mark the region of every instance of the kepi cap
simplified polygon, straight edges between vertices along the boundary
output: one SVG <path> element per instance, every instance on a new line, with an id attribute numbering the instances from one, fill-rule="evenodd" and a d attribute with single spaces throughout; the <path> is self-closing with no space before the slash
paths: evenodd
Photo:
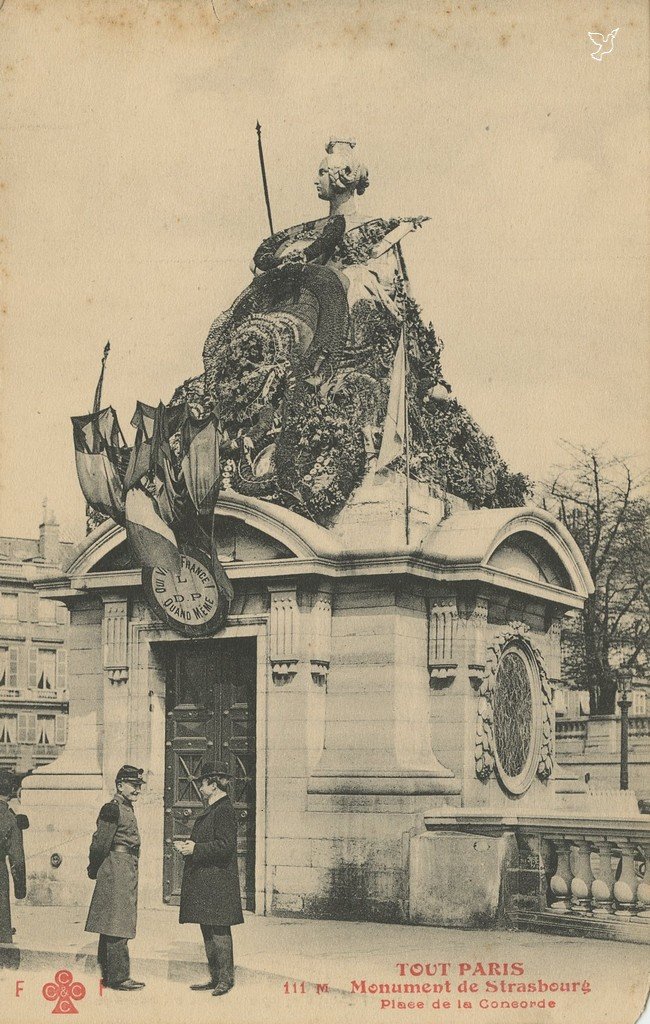
<path id="1" fill-rule="evenodd" d="M 128 782 L 134 785 L 144 785 L 145 781 L 143 777 L 145 769 L 126 764 L 122 766 L 119 770 L 116 777 L 116 785 L 122 782 Z"/>

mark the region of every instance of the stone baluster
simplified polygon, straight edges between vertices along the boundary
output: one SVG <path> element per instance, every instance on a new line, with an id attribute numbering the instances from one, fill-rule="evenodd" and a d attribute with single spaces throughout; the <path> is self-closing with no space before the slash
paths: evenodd
<path id="1" fill-rule="evenodd" d="M 636 909 L 636 898 L 639 879 L 636 874 L 634 859 L 635 846 L 629 839 L 625 838 L 615 841 L 621 853 L 620 875 L 614 884 L 615 916 L 622 918 L 631 918 Z"/>
<path id="2" fill-rule="evenodd" d="M 637 889 L 637 914 L 635 920 L 647 924 L 650 919 L 650 876 L 649 872 L 650 858 L 650 843 L 646 842 L 639 845 L 643 855 L 645 864 L 645 872 L 641 881 L 639 881 Z"/>
<path id="3" fill-rule="evenodd" d="M 610 841 L 603 839 L 597 842 L 598 862 L 594 872 L 595 877 L 591 887 L 592 905 L 592 913 L 594 917 L 605 917 L 613 914 L 613 899 L 614 871 L 612 864 L 613 845 Z"/>
<path id="4" fill-rule="evenodd" d="M 584 915 L 590 913 L 591 909 L 590 895 L 594 876 L 591 866 L 591 851 L 592 845 L 590 839 L 582 838 L 577 842 L 575 858 L 575 865 L 574 876 L 571 882 L 571 910 L 575 913 Z"/>
<path id="5" fill-rule="evenodd" d="M 564 914 L 570 910 L 570 899 L 572 876 L 570 860 L 571 852 L 571 842 L 563 837 L 554 837 L 552 841 L 555 848 L 557 859 L 557 865 L 555 873 L 551 878 L 550 885 L 552 896 L 552 901 L 549 908 L 553 913 Z"/>

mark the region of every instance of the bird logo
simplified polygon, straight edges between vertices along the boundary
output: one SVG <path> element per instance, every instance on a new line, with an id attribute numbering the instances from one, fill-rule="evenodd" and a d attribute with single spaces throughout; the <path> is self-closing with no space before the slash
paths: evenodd
<path id="1" fill-rule="evenodd" d="M 595 60 L 601 61 L 604 56 L 612 52 L 615 38 L 620 28 L 615 28 L 605 38 L 601 33 L 593 32 L 587 33 L 591 41 L 597 48 L 590 56 Z"/>

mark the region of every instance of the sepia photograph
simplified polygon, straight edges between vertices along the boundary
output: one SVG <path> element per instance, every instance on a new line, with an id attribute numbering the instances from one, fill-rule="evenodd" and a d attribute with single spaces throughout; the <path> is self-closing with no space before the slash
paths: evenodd
<path id="1" fill-rule="evenodd" d="M 648 215 L 648 6 L 646 0 L 68 0 L 0 0 L 2 103 L 0 114 L 0 1005 L 11 1024 L 40 1024 L 61 1013 L 99 1024 L 383 1024 L 632 1024 L 647 1020 L 650 930 L 650 391 Z"/>

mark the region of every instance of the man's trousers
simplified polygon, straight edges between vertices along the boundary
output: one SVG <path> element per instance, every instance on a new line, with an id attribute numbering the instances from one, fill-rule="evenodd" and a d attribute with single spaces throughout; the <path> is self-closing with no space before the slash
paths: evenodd
<path id="1" fill-rule="evenodd" d="M 119 985 L 130 977 L 130 963 L 127 938 L 100 935 L 98 947 L 98 960 L 102 973 L 103 982 L 107 986 Z"/>
<path id="2" fill-rule="evenodd" d="M 230 926 L 202 925 L 201 927 L 211 978 L 215 985 L 221 984 L 230 987 L 234 984 L 234 968 L 232 935 Z"/>

